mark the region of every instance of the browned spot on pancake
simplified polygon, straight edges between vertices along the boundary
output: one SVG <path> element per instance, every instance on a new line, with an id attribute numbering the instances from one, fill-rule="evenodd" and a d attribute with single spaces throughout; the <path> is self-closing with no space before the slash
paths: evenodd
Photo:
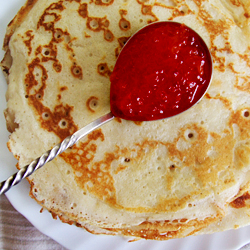
<path id="1" fill-rule="evenodd" d="M 114 172 L 114 174 L 117 174 L 121 171 L 125 170 L 128 166 L 122 165 L 120 164 L 116 169 Z"/>
<path id="2" fill-rule="evenodd" d="M 28 50 L 28 55 L 30 55 L 32 51 L 32 48 L 31 43 L 34 38 L 34 35 L 32 35 L 33 31 L 31 30 L 27 30 L 25 34 L 28 38 L 27 40 L 24 40 L 24 42 Z"/>
<path id="3" fill-rule="evenodd" d="M 238 89 L 242 91 L 250 93 L 250 76 L 248 75 L 236 75 L 236 79 L 235 84 L 234 86 Z"/>
<path id="4" fill-rule="evenodd" d="M 65 44 L 65 47 L 68 52 L 72 52 L 71 53 L 69 57 L 73 62 L 73 64 L 76 64 L 75 60 L 73 59 L 75 55 L 74 52 L 73 48 L 72 47 L 72 41 L 76 39 L 74 37 L 69 44 Z"/>
<path id="5" fill-rule="evenodd" d="M 112 42 L 114 40 L 114 36 L 112 32 L 108 29 L 105 29 L 104 32 L 104 39 L 107 41 Z"/>
<path id="6" fill-rule="evenodd" d="M 234 68 L 234 64 L 233 63 L 229 63 L 228 66 L 231 71 L 236 74 L 239 74 L 241 72 L 237 72 Z"/>
<path id="7" fill-rule="evenodd" d="M 88 134 L 88 138 L 91 140 L 95 140 L 100 139 L 102 141 L 104 141 L 105 137 L 104 139 L 104 134 L 103 134 L 101 129 L 97 129 L 94 133 L 93 131 L 89 136 Z"/>
<path id="8" fill-rule="evenodd" d="M 44 45 L 41 51 L 41 53 L 43 57 L 42 59 L 44 63 L 45 62 L 51 60 L 52 60 L 56 61 L 57 53 L 57 46 L 52 43 L 54 42 L 50 42 L 48 45 Z M 37 52 L 40 51 L 40 45 L 39 48 L 36 50 Z"/>
<path id="9" fill-rule="evenodd" d="M 249 142 L 244 142 L 246 143 L 241 143 L 235 147 L 234 154 L 234 159 L 235 167 L 239 168 L 237 169 L 242 169 L 246 167 L 247 166 L 249 166 L 250 162 L 250 147 Z"/>
<path id="10" fill-rule="evenodd" d="M 250 14 L 248 13 L 244 13 L 244 15 L 246 18 L 250 18 Z"/>
<path id="11" fill-rule="evenodd" d="M 86 38 L 90 38 L 91 36 L 85 32 L 84 35 Z"/>
<path id="12" fill-rule="evenodd" d="M 237 209 L 242 208 L 246 206 L 245 201 L 250 199 L 250 194 L 247 192 L 245 193 L 241 196 L 237 198 L 233 201 L 230 203 L 230 207 L 231 206 Z"/>
<path id="13" fill-rule="evenodd" d="M 143 122 L 144 121 L 133 121 L 136 125 L 141 126 Z"/>
<path id="14" fill-rule="evenodd" d="M 238 126 L 240 134 L 240 140 L 247 140 L 250 136 L 250 130 L 248 129 L 250 125 L 250 121 L 247 111 L 249 112 L 250 108 L 250 107 L 244 107 L 234 112 L 231 117 L 230 121 L 230 125 L 236 124 Z"/>
<path id="15" fill-rule="evenodd" d="M 238 0 L 230 0 L 231 3 L 237 7 L 240 7 L 241 6 L 241 2 Z"/>
<path id="16" fill-rule="evenodd" d="M 148 15 L 154 18 L 152 19 L 150 19 L 146 22 L 151 23 L 159 20 L 155 14 L 154 14 L 152 10 L 153 6 L 154 5 L 149 5 L 145 4 L 145 1 L 137 0 L 138 3 L 141 4 L 141 13 L 144 15 Z"/>
<path id="17" fill-rule="evenodd" d="M 5 72 L 8 76 L 9 74 L 9 68 L 5 66 L 2 67 L 3 72 Z"/>
<path id="18" fill-rule="evenodd" d="M 64 10 L 64 6 L 62 5 L 62 1 L 61 1 L 56 4 L 53 4 L 48 7 L 44 12 L 39 21 L 37 25 L 37 28 L 43 27 L 47 31 L 52 32 L 52 38 L 49 44 L 44 46 L 43 51 L 36 50 L 36 54 L 43 53 L 43 61 L 45 62 L 49 60 L 53 60 L 56 62 L 53 66 L 56 72 L 61 72 L 61 64 L 56 60 L 57 52 L 57 48 L 55 44 L 53 43 L 59 43 L 65 40 L 69 39 L 69 33 L 59 28 L 55 28 L 55 23 L 61 19 L 61 17 L 58 13 L 50 12 L 53 10 L 62 11 Z M 54 20 L 47 23 L 46 20 L 45 22 L 47 16 L 49 16 L 51 21 L 52 18 Z"/>
<path id="19" fill-rule="evenodd" d="M 54 132 L 61 140 L 73 133 L 77 130 L 77 126 L 74 123 L 73 119 L 70 114 L 74 108 L 66 104 L 67 105 L 60 104 L 56 106 L 52 112 L 48 107 L 44 106 L 42 102 L 44 94 L 44 91 L 46 87 L 46 81 L 48 77 L 46 70 L 40 63 L 40 59 L 36 57 L 28 67 L 29 71 L 25 78 L 26 93 L 29 96 L 28 101 L 34 109 L 39 118 L 42 127 L 46 130 L 50 132 Z M 34 73 L 34 69 L 39 69 L 42 73 L 39 78 L 39 83 Z M 65 122 L 67 124 L 64 126 Z"/>
<path id="20" fill-rule="evenodd" d="M 121 49 L 122 48 L 118 47 L 115 49 L 115 56 L 117 59 L 121 51 Z"/>
<path id="21" fill-rule="evenodd" d="M 104 141 L 104 136 L 100 128 L 89 134 L 86 142 L 80 142 L 78 146 L 74 146 L 71 152 L 63 153 L 61 156 L 65 161 L 71 165 L 75 172 L 81 173 L 81 177 L 75 176 L 76 182 L 80 185 L 83 190 L 87 190 L 102 200 L 108 203 L 115 204 L 116 202 L 116 193 L 114 185 L 114 181 L 110 171 L 111 162 L 117 159 L 116 152 L 112 153 L 106 153 L 103 160 L 98 161 L 94 161 L 94 157 L 97 149 L 95 142 L 97 140 Z"/>
<path id="22" fill-rule="evenodd" d="M 83 75 L 82 72 L 82 68 L 80 66 L 76 65 L 72 65 L 71 70 L 72 75 L 77 78 L 82 79 Z"/>
<path id="23" fill-rule="evenodd" d="M 77 131 L 77 127 L 74 123 L 74 122 L 70 114 L 74 108 L 66 104 L 65 106 L 62 104 L 55 106 L 54 110 L 52 111 L 48 108 L 44 106 L 39 102 L 36 101 L 32 95 L 32 99 L 33 105 L 39 113 L 40 117 L 41 126 L 46 130 L 50 132 L 53 132 L 62 140 L 68 136 L 72 134 Z"/>
<path id="24" fill-rule="evenodd" d="M 109 77 L 111 74 L 112 73 L 107 64 L 108 63 L 101 63 L 97 66 L 97 70 L 98 74 L 103 75 L 101 76 Z"/>
<path id="25" fill-rule="evenodd" d="M 178 4 L 175 0 L 168 0 L 168 1 L 164 3 L 165 2 L 157 2 L 153 5 L 157 6 L 164 7 L 162 8 L 172 9 L 172 10 L 176 8 Z"/>
<path id="26" fill-rule="evenodd" d="M 19 10 L 18 15 L 15 16 L 14 19 L 13 18 L 7 26 L 12 28 L 9 30 L 7 30 L 7 33 L 4 38 L 3 48 L 6 50 L 7 50 L 10 39 L 12 36 L 15 30 L 15 28 L 19 26 L 23 21 L 26 17 L 31 9 L 32 9 L 34 5 L 38 0 L 27 0 L 23 7 Z"/>
<path id="27" fill-rule="evenodd" d="M 122 122 L 121 118 L 115 117 L 115 119 L 113 119 L 119 123 L 123 123 Z"/>
<path id="28" fill-rule="evenodd" d="M 211 99 L 213 98 L 207 93 L 205 95 L 206 98 Z"/>
<path id="29" fill-rule="evenodd" d="M 196 124 L 192 124 L 182 128 L 180 131 L 181 135 L 177 138 L 175 143 L 171 144 L 169 144 L 168 148 L 170 152 L 171 157 L 175 156 L 183 161 L 185 161 L 185 165 L 189 165 L 195 167 L 196 165 L 206 161 L 207 156 L 207 152 L 210 147 L 206 142 L 207 140 L 208 134 L 206 130 L 200 127 Z M 177 142 L 181 139 L 182 139 L 189 142 L 192 146 L 192 147 L 185 150 L 181 151 L 177 149 Z M 187 138 L 185 134 L 186 131 L 195 131 L 197 135 L 197 139 L 195 140 L 188 140 L 193 138 Z M 200 149 L 198 145 L 203 146 L 202 150 Z"/>
<path id="30" fill-rule="evenodd" d="M 216 35 L 220 35 L 220 34 L 228 36 L 227 30 L 229 29 L 232 22 L 231 20 L 228 20 L 228 22 L 224 22 L 221 20 L 220 19 L 216 20 L 207 12 L 202 3 L 202 1 L 198 0 L 194 0 L 194 1 L 199 8 L 199 17 L 203 22 L 204 25 L 209 32 L 209 33 L 212 37 Z"/>
<path id="31" fill-rule="evenodd" d="M 86 18 L 88 16 L 88 12 L 87 7 L 88 7 L 87 3 L 84 3 L 80 5 L 78 11 L 79 15 L 83 17 L 84 18 Z"/>
<path id="32" fill-rule="evenodd" d="M 217 57 L 215 53 L 212 52 L 213 59 L 214 58 L 216 58 L 216 60 L 218 64 L 219 65 L 215 65 L 214 68 L 217 68 L 219 71 L 224 72 L 225 70 L 225 58 L 223 57 Z"/>
<path id="33" fill-rule="evenodd" d="M 93 112 L 94 114 L 96 107 L 97 109 L 98 103 L 98 98 L 94 96 L 92 96 L 87 100 L 86 105 L 89 111 Z"/>
<path id="34" fill-rule="evenodd" d="M 229 30 L 231 25 L 233 25 L 231 19 L 221 20 L 222 19 L 214 20 L 213 18 L 206 10 L 202 5 L 202 1 L 198 0 L 194 0 L 199 9 L 198 14 L 200 21 L 208 31 L 211 41 L 211 46 L 210 50 L 214 60 L 214 68 L 218 69 L 219 71 L 224 72 L 225 70 L 225 56 L 221 56 L 220 52 L 224 51 L 231 52 L 232 52 L 231 47 L 229 42 L 229 34 L 228 30 Z M 225 41 L 225 47 L 220 49 L 218 49 L 215 45 L 215 38 L 220 35 Z"/>
<path id="35" fill-rule="evenodd" d="M 1 62 L 2 71 L 3 71 L 5 78 L 6 76 L 7 84 L 9 84 L 8 77 L 10 72 L 9 71 L 12 64 L 12 59 L 11 54 L 9 49 L 6 50 L 8 51 L 6 51 L 4 56 Z"/>
<path id="36" fill-rule="evenodd" d="M 60 88 L 60 91 L 63 91 L 68 90 L 68 87 L 66 86 L 64 86 Z"/>
<path id="37" fill-rule="evenodd" d="M 174 20 L 176 17 L 183 16 L 187 15 L 192 13 L 192 12 L 189 8 L 187 4 L 183 3 L 182 5 L 177 4 L 175 1 L 170 1 L 171 3 L 172 4 L 167 6 L 160 4 L 156 4 L 156 5 L 167 8 L 172 9 L 172 16 L 168 19 L 170 20 Z"/>
<path id="38" fill-rule="evenodd" d="M 239 54 L 239 57 L 247 63 L 248 67 L 250 67 L 250 60 L 249 56 L 250 48 L 249 46 L 245 54 L 241 55 L 243 54 Z"/>
<path id="39" fill-rule="evenodd" d="M 40 79 L 41 83 L 39 88 L 35 90 L 34 89 L 34 94 L 38 95 L 36 94 L 40 93 L 43 97 L 44 91 L 45 87 L 46 89 L 46 85 L 45 81 L 47 78 L 48 77 L 46 69 L 40 64 L 40 59 L 38 58 L 36 58 L 28 65 L 29 73 L 26 75 L 25 82 L 27 88 L 26 90 L 28 95 L 31 96 L 31 89 L 37 86 L 38 84 L 37 80 L 36 80 L 34 75 L 33 72 L 35 68 L 39 68 L 42 72 Z"/>
<path id="40" fill-rule="evenodd" d="M 165 8 L 170 10 L 172 11 L 172 15 L 169 19 L 169 20 L 173 20 L 175 18 L 179 16 L 182 16 L 194 13 L 194 12 L 190 10 L 189 6 L 184 2 L 181 2 L 173 0 L 168 0 L 168 2 L 164 4 L 165 3 L 160 3 L 156 2 L 155 5 L 156 6 L 160 6 L 161 8 Z"/>
<path id="41" fill-rule="evenodd" d="M 42 46 L 41 45 L 37 47 L 35 53 L 36 56 L 42 53 Z"/>
<path id="42" fill-rule="evenodd" d="M 65 8 L 63 5 L 63 1 L 60 1 L 56 3 L 52 3 L 50 6 L 46 8 L 44 12 L 40 18 L 38 23 L 37 26 L 38 30 L 41 27 L 45 27 L 43 28 L 47 31 L 54 31 L 54 28 L 55 22 L 59 21 L 61 19 L 61 15 L 58 14 L 54 12 L 49 12 L 55 10 L 59 11 L 63 11 Z M 48 19 L 53 21 L 48 22 L 44 21 L 46 20 L 46 16 L 47 16 L 51 17 Z"/>
<path id="43" fill-rule="evenodd" d="M 217 96 L 212 97 L 207 93 L 206 92 L 205 97 L 209 99 L 220 100 L 225 106 L 228 110 L 231 110 L 232 109 L 231 104 L 232 106 L 232 102 L 225 97 L 224 97 L 219 94 L 215 95 Z"/>
<path id="44" fill-rule="evenodd" d="M 70 34 L 66 31 L 62 31 L 64 30 L 58 28 L 54 30 L 53 33 L 53 37 L 52 41 L 58 43 L 62 42 L 64 39 L 64 38 L 69 36 Z"/>
<path id="45" fill-rule="evenodd" d="M 53 110 L 47 107 L 43 103 L 44 91 L 46 88 L 46 82 L 48 78 L 48 74 L 46 69 L 42 64 L 46 62 L 52 61 L 53 69 L 58 73 L 62 71 L 62 66 L 57 57 L 57 44 L 63 42 L 68 42 L 72 41 L 69 33 L 54 25 L 62 18 L 60 12 L 64 11 L 63 1 L 59 1 L 59 2 L 52 4 L 47 8 L 45 10 L 41 16 L 37 24 L 37 29 L 43 29 L 51 35 L 51 40 L 47 45 L 39 46 L 35 49 L 36 58 L 28 65 L 29 72 L 25 78 L 26 94 L 27 100 L 31 106 L 33 106 L 35 112 L 39 117 L 39 119 L 43 128 L 50 132 L 54 132 L 61 140 L 73 133 L 77 130 L 77 126 L 75 125 L 71 114 L 73 107 L 66 104 L 59 104 L 55 106 Z M 80 66 L 78 66 L 74 59 L 71 69 L 72 75 L 80 79 L 82 78 L 82 70 Z M 31 31 L 27 31 L 25 35 L 29 38 L 24 42 L 29 48 L 28 54 L 31 54 L 31 43 L 33 36 Z M 55 98 L 60 102 L 62 96 L 59 93 Z M 70 51 L 72 50 L 68 44 L 65 44 L 65 48 Z M 66 87 L 62 87 L 61 91 L 66 90 Z"/>
<path id="46" fill-rule="evenodd" d="M 15 119 L 14 114 L 11 113 L 8 108 L 5 111 L 4 109 L 4 114 L 6 121 L 7 130 L 11 133 L 13 133 L 19 126 L 19 125 L 16 121 L 15 123 Z M 9 146 L 9 141 L 7 144 L 8 149 L 11 151 L 11 148 Z"/>
<path id="47" fill-rule="evenodd" d="M 96 0 L 93 2 L 97 5 L 101 5 L 105 6 L 112 5 L 114 1 L 115 0 Z"/>
<path id="48" fill-rule="evenodd" d="M 125 14 L 126 16 L 127 12 L 126 10 L 120 10 L 119 13 L 121 15 L 121 19 L 119 21 L 119 25 L 120 29 L 126 31 L 130 29 L 131 27 L 130 22 L 126 19 L 124 17 Z"/>
<path id="49" fill-rule="evenodd" d="M 59 71 L 60 73 L 62 69 L 62 65 L 57 61 L 56 60 L 53 64 L 53 67 L 55 71 L 59 73 Z"/>
<path id="50" fill-rule="evenodd" d="M 62 68 L 62 66 L 60 62 L 58 61 L 57 56 L 57 46 L 51 41 L 48 45 L 40 46 L 39 45 L 36 49 L 35 55 L 36 53 L 37 59 L 41 54 L 41 61 L 44 62 L 53 61 L 53 68 L 57 73 L 61 72 Z"/>
<path id="51" fill-rule="evenodd" d="M 185 218 L 179 220 L 181 221 L 179 222 L 184 223 L 188 221 L 189 220 Z"/>
<path id="52" fill-rule="evenodd" d="M 121 48 L 124 46 L 130 37 L 122 37 L 118 38 L 118 41 Z"/>
<path id="53" fill-rule="evenodd" d="M 176 169 L 176 166 L 174 164 L 169 167 L 170 171 L 172 171 Z"/>
<path id="54" fill-rule="evenodd" d="M 104 33 L 104 38 L 105 40 L 110 42 L 114 40 L 114 36 L 112 32 L 108 29 L 109 25 L 109 21 L 106 16 L 101 18 L 99 17 L 92 17 L 88 16 L 88 6 L 85 2 L 85 4 L 81 4 L 78 10 L 79 15 L 82 17 L 87 19 L 86 21 L 86 25 L 88 29 L 92 30 L 90 31 L 98 32 L 103 31 Z"/>
<path id="55" fill-rule="evenodd" d="M 115 53 L 116 59 L 119 55 L 121 50 L 126 43 L 130 37 L 121 37 L 117 39 L 119 44 L 119 48 L 118 46 L 115 50 Z"/>

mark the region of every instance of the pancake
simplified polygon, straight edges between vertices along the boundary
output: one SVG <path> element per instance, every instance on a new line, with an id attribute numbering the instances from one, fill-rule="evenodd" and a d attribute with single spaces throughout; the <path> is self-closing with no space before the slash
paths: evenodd
<path id="1" fill-rule="evenodd" d="M 8 89 L 6 94 L 7 104 L 5 115 L 8 129 L 11 133 L 8 148 L 18 160 L 18 168 L 26 165 L 68 136 L 97 118 L 109 112 L 110 77 L 120 50 L 131 35 L 146 24 L 157 21 L 171 20 L 185 24 L 198 32 L 210 48 L 214 65 L 213 81 L 205 97 L 196 105 L 184 113 L 169 119 L 147 122 L 134 122 L 117 118 L 93 132 L 28 178 L 31 186 L 30 194 L 38 203 L 64 222 L 77 225 L 95 234 L 121 235 L 156 240 L 165 240 L 237 228 L 250 224 L 249 212 L 250 166 L 250 96 L 249 86 L 250 72 L 249 54 L 250 50 L 250 32 L 249 27 L 250 7 L 246 0 L 178 0 L 121 0 L 57 1 L 29 0 L 8 26 L 4 42 L 5 56 L 1 63 L 8 83 Z"/>

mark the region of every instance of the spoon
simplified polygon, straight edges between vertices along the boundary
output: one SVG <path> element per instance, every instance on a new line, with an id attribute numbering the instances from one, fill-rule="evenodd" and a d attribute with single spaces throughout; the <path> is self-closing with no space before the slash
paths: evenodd
<path id="1" fill-rule="evenodd" d="M 129 39 L 123 48 L 116 62 L 113 72 L 110 77 L 111 84 L 110 97 L 111 112 L 95 120 L 72 135 L 66 138 L 60 143 L 39 157 L 10 177 L 6 180 L 0 183 L 0 195 L 4 193 L 50 161 L 76 143 L 83 137 L 99 127 L 117 117 L 124 119 L 136 121 L 149 121 L 167 118 L 174 116 L 181 113 L 190 108 L 200 100 L 206 92 L 211 82 L 213 69 L 212 58 L 208 48 L 203 40 L 195 31 L 183 24 L 170 21 L 163 21 L 149 24 L 138 31 Z"/>

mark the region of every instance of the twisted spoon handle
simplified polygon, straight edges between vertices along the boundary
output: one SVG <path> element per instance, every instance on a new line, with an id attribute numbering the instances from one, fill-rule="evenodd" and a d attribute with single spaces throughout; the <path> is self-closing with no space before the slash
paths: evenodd
<path id="1" fill-rule="evenodd" d="M 0 195 L 3 194 L 8 191 L 11 187 L 19 183 L 23 179 L 29 176 L 38 169 L 40 168 L 50 161 L 63 152 L 68 148 L 72 146 L 79 140 L 83 137 L 102 125 L 110 121 L 114 118 L 113 114 L 111 112 L 97 119 L 86 126 L 77 131 L 72 135 L 66 138 L 60 143 L 58 144 L 50 150 L 49 150 L 28 165 L 20 169 L 18 172 L 11 176 L 6 180 L 0 183 Z"/>

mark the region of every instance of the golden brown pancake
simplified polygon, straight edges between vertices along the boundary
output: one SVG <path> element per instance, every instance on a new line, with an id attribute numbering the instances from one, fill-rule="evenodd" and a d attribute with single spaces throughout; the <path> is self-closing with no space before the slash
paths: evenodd
<path id="1" fill-rule="evenodd" d="M 15 157 L 19 160 L 18 167 L 26 165 L 69 135 L 101 116 L 110 111 L 109 100 L 110 82 L 109 78 L 121 49 L 131 35 L 146 24 L 163 20 L 173 20 L 187 25 L 198 32 L 210 49 L 213 57 L 214 69 L 213 80 L 207 94 L 197 105 L 185 112 L 172 118 L 159 121 L 141 123 L 116 119 L 93 132 L 71 148 L 28 178 L 31 185 L 30 195 L 41 205 L 64 222 L 82 227 L 93 233 L 122 235 L 148 239 L 164 240 L 206 233 L 211 233 L 244 226 L 249 224 L 250 154 L 250 92 L 249 88 L 250 70 L 250 33 L 249 26 L 250 8 L 247 0 L 130 0 L 48 1 L 39 0 L 27 2 L 8 26 L 4 44 L 6 55 L 1 64 L 8 81 L 6 118 L 7 126 L 11 134 L 8 146 Z"/>

